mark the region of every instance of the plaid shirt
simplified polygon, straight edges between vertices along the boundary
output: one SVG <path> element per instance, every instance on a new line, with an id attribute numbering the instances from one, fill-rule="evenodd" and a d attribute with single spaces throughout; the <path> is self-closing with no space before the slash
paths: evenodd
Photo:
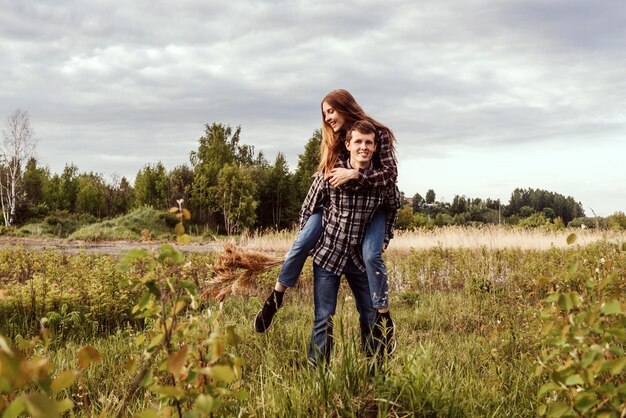
<path id="1" fill-rule="evenodd" d="M 370 188 L 366 190 L 347 190 L 331 187 L 329 183 L 323 179 L 323 175 L 318 173 L 315 177 L 303 203 L 301 211 L 300 228 L 302 228 L 315 209 L 323 205 L 323 233 L 313 251 L 313 261 L 323 268 L 336 274 L 341 274 L 350 258 L 361 271 L 365 271 L 361 250 L 365 229 L 377 208 L 385 206 L 387 217 L 385 235 L 386 245 L 393 236 L 393 230 L 400 205 L 400 194 L 397 186 Z M 339 160 L 337 167 L 351 168 L 349 163 Z"/>
<path id="2" fill-rule="evenodd" d="M 378 129 L 376 133 L 378 148 L 373 157 L 369 168 L 365 169 L 359 169 L 359 178 L 355 180 L 351 180 L 344 186 L 339 186 L 352 190 L 356 190 L 373 187 L 385 187 L 393 185 L 397 180 L 397 161 L 393 149 L 391 139 L 387 130 L 382 129 Z M 340 138 L 343 154 L 339 158 L 345 161 L 349 161 L 350 155 L 344 144 L 345 138 Z"/>

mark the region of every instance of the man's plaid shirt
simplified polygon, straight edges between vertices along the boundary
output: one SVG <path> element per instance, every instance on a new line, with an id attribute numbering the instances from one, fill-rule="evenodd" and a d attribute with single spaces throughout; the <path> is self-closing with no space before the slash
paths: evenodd
<path id="1" fill-rule="evenodd" d="M 361 250 L 365 229 L 377 209 L 383 205 L 386 209 L 386 218 L 385 244 L 393 237 L 393 230 L 400 205 L 400 194 L 396 185 L 358 190 L 349 190 L 331 187 L 329 183 L 325 181 L 322 174 L 318 173 L 315 177 L 302 206 L 300 221 L 301 229 L 316 209 L 323 206 L 323 230 L 322 235 L 313 251 L 313 261 L 323 268 L 336 274 L 341 275 L 349 258 L 361 271 L 365 271 Z M 335 167 L 351 168 L 349 162 L 340 160 Z"/>

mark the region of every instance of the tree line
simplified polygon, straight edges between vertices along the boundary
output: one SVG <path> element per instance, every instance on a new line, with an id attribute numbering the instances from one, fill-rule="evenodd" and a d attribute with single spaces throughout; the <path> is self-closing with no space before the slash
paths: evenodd
<path id="1" fill-rule="evenodd" d="M 442 226 L 448 225 L 509 224 L 531 227 L 545 226 L 550 224 L 565 226 L 573 222 L 585 218 L 585 213 L 581 203 L 576 201 L 573 197 L 540 189 L 529 189 L 516 188 L 512 193 L 508 204 L 504 204 L 498 199 L 469 198 L 465 196 L 455 195 L 451 203 L 437 201 L 435 190 L 429 189 L 423 198 L 421 194 L 417 193 L 411 198 L 405 199 L 405 205 L 400 211 L 398 223 L 400 228 L 408 228 Z"/>
<path id="2" fill-rule="evenodd" d="M 30 130 L 26 134 L 16 135 L 15 130 L 7 129 L 3 131 L 4 146 L 0 166 L 0 178 L 5 226 L 22 224 L 53 215 L 84 215 L 99 219 L 115 217 L 145 205 L 166 209 L 176 205 L 176 201 L 182 198 L 193 215 L 192 222 L 207 225 L 217 233 L 235 234 L 250 228 L 290 228 L 297 220 L 300 207 L 317 166 L 322 133 L 317 129 L 309 140 L 294 172 L 290 172 L 285 155 L 279 152 L 272 163 L 260 152 L 240 141 L 241 127 L 234 128 L 220 123 L 207 124 L 203 135 L 198 139 L 198 148 L 190 153 L 189 163 L 167 170 L 161 162 L 148 164 L 138 171 L 132 184 L 125 176 L 106 179 L 101 173 L 81 172 L 75 164 L 66 164 L 61 174 L 50 172 L 49 168 L 41 166 L 34 155 L 34 141 L 27 112 L 18 111 L 7 120 L 17 120 Z M 29 152 L 15 153 L 15 149 L 23 149 L 24 143 L 30 146 Z"/>
<path id="3" fill-rule="evenodd" d="M 113 218 L 145 205 L 165 209 L 175 206 L 177 200 L 182 199 L 191 211 L 193 223 L 207 226 L 217 233 L 236 234 L 248 229 L 291 228 L 298 220 L 299 210 L 319 161 L 321 132 L 317 129 L 308 140 L 294 172 L 290 172 L 285 156 L 280 152 L 271 163 L 262 152 L 240 142 L 241 127 L 232 127 L 219 123 L 206 124 L 196 150 L 190 152 L 189 163 L 167 170 L 161 162 L 147 164 L 138 171 L 132 183 L 125 177 L 116 176 L 106 179 L 101 173 L 81 172 L 75 164 L 67 164 L 60 174 L 50 172 L 49 168 L 41 166 L 34 156 L 33 134 L 27 112 L 16 111 L 8 118 L 3 131 L 3 145 L 0 163 L 0 195 L 5 225 L 23 224 L 51 216 L 89 216 L 95 219 Z M 420 193 L 406 199 L 400 211 L 397 226 L 402 229 L 451 225 L 499 224 L 503 223 L 539 226 L 548 224 L 565 225 L 584 219 L 585 214 L 581 204 L 572 197 L 544 190 L 516 188 L 505 205 L 498 199 L 469 198 L 457 194 L 451 202 L 439 202 L 433 189 L 428 190 L 423 198 Z"/>

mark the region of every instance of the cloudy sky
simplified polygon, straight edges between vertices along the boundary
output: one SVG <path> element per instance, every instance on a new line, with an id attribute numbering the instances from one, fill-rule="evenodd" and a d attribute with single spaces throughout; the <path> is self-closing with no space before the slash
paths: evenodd
<path id="1" fill-rule="evenodd" d="M 221 2 L 211 0 L 151 1 L 32 1 L 0 0 L 0 116 L 4 119 L 16 108 L 28 110 L 36 134 L 38 159 L 56 173 L 71 161 L 82 170 L 133 177 L 146 164 L 161 161 L 169 168 L 188 162 L 206 123 L 219 122 L 242 127 L 242 141 L 264 151 L 270 161 L 282 150 L 293 170 L 308 138 L 321 123 L 320 99 L 335 87 L 349 89 L 367 112 L 393 129 L 397 138 L 400 188 L 408 195 L 434 188 L 438 199 L 451 201 L 455 194 L 508 201 L 514 187 L 540 188 L 571 196 L 582 203 L 587 214 L 607 215 L 626 208 L 626 4 L 623 0 L 447 0 L 325 1 L 248 0 Z"/>

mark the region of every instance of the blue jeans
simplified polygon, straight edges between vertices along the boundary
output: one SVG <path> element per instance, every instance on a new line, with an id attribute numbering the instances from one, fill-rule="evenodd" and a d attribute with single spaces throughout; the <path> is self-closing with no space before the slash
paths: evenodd
<path id="1" fill-rule="evenodd" d="M 368 279 L 371 298 L 374 308 L 388 307 L 388 279 L 387 270 L 382 258 L 382 249 L 384 241 L 386 216 L 385 210 L 379 208 L 375 213 L 371 221 L 366 228 L 363 243 L 362 252 Z M 310 252 L 314 248 L 322 233 L 322 214 L 321 210 L 313 213 L 297 236 L 284 262 L 278 277 L 278 283 L 290 288 L 295 286 L 302 270 L 304 264 Z"/>
<path id="2" fill-rule="evenodd" d="M 318 210 L 311 215 L 304 226 L 299 232 L 293 244 L 284 261 L 280 272 L 278 276 L 278 282 L 284 286 L 291 288 L 295 286 L 297 282 L 305 262 L 311 251 L 319 240 L 322 232 L 322 211 Z"/>
<path id="3" fill-rule="evenodd" d="M 336 310 L 338 292 L 341 276 L 324 269 L 318 265 L 314 263 L 314 310 L 315 314 L 313 328 L 310 340 L 308 357 L 311 364 L 318 364 L 319 360 L 329 361 L 333 344 L 333 316 Z M 376 315 L 376 311 L 372 305 L 366 273 L 361 272 L 351 261 L 347 262 L 344 272 L 353 293 L 359 317 L 361 344 L 365 350 L 367 355 L 371 357 L 375 351 L 376 343 L 372 337 L 372 331 Z"/>

